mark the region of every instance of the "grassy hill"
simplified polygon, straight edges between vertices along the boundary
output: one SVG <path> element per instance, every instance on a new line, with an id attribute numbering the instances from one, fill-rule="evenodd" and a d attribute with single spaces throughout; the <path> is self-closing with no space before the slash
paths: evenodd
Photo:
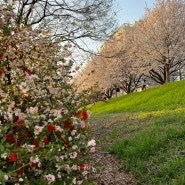
<path id="1" fill-rule="evenodd" d="M 148 185 L 152 184 L 167 185 L 185 185 L 185 81 L 180 81 L 167 84 L 146 90 L 142 92 L 135 93 L 108 100 L 108 103 L 100 102 L 94 105 L 90 105 L 89 108 L 92 113 L 92 122 L 97 121 L 101 124 L 109 125 L 110 130 L 107 134 L 103 132 L 101 142 L 104 140 L 112 140 L 113 144 L 108 147 L 105 146 L 104 148 L 118 157 L 124 159 L 124 168 L 133 173 L 138 180 L 138 184 L 144 184 Z"/>

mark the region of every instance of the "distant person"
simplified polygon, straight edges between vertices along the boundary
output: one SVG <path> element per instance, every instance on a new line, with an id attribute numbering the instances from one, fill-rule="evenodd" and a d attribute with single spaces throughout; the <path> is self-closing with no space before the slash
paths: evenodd
<path id="1" fill-rule="evenodd" d="M 145 90 L 147 86 L 145 78 L 143 81 L 142 90 Z"/>

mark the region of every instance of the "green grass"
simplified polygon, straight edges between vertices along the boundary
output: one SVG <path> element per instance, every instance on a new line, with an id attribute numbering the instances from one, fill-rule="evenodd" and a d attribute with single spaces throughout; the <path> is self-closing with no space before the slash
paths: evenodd
<path id="1" fill-rule="evenodd" d="M 185 106 L 185 81 L 182 81 L 178 82 L 174 82 L 169 84 L 165 84 L 161 86 L 152 88 L 144 91 L 142 92 L 129 94 L 122 97 L 114 98 L 109 100 L 108 103 L 100 102 L 95 105 L 96 106 L 93 105 L 89 106 L 90 110 L 95 114 L 117 113 L 125 111 L 148 111 L 169 110 L 173 110 L 179 108 L 180 110 L 184 104 Z"/>
<path id="2" fill-rule="evenodd" d="M 138 180 L 138 184 L 152 185 L 185 185 L 185 81 L 180 81 L 167 84 L 140 92 L 109 100 L 108 103 L 101 102 L 94 105 L 89 106 L 89 108 L 92 112 L 92 121 L 97 121 L 101 124 L 105 124 L 116 121 L 117 126 L 112 128 L 106 136 L 106 139 L 113 140 L 114 142 L 112 146 L 105 148 L 118 157 L 124 159 L 123 165 L 125 169 L 132 172 Z M 105 137 L 102 133 L 102 138 Z"/>

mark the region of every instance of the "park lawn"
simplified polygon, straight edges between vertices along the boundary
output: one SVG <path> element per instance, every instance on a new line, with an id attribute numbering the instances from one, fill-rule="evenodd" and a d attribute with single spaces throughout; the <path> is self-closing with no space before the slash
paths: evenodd
<path id="1" fill-rule="evenodd" d="M 114 141 L 112 146 L 103 148 L 124 160 L 123 166 L 126 170 L 131 171 L 138 180 L 138 184 L 155 185 L 185 185 L 185 81 L 181 81 L 179 82 L 173 82 L 149 89 L 142 92 L 134 93 L 120 97 L 108 100 L 108 103 L 100 102 L 94 105 L 90 105 L 89 108 L 92 113 L 91 122 L 96 121 L 103 124 L 109 123 L 115 119 L 117 126 L 112 128 L 110 133 L 106 137 Z M 102 132 L 102 139 L 104 136 Z"/>

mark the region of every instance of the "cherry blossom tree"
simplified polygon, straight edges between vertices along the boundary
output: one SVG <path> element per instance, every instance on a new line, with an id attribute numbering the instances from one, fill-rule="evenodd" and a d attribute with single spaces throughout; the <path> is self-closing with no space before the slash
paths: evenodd
<path id="1" fill-rule="evenodd" d="M 155 8 L 151 9 L 146 9 L 146 14 L 144 18 L 139 22 L 140 26 L 139 25 L 140 31 L 139 35 L 140 41 L 140 49 L 141 53 L 146 65 L 151 66 L 151 71 L 150 69 L 149 75 L 152 79 L 158 83 L 162 84 L 170 81 L 170 76 L 174 73 L 179 71 L 184 65 L 184 59 L 185 54 L 183 49 L 184 47 L 185 16 L 185 8 L 184 1 L 180 0 L 157 0 Z"/>
<path id="2" fill-rule="evenodd" d="M 143 65 L 143 61 L 139 57 L 137 41 L 136 26 L 134 25 L 124 24 L 102 47 L 100 53 L 100 66 L 99 71 L 97 71 L 99 78 L 100 83 L 106 87 L 107 87 L 106 93 L 108 98 L 112 96 L 115 91 L 121 89 L 126 93 L 130 93 L 136 90 L 137 87 L 141 85 L 141 80 L 144 74 L 148 72 L 146 67 Z"/>
<path id="3" fill-rule="evenodd" d="M 95 57 L 93 60 L 94 65 L 90 65 L 89 69 L 87 70 L 88 78 L 84 77 L 86 84 L 92 84 L 96 81 L 102 89 L 107 93 L 108 97 L 111 97 L 116 87 L 121 87 L 125 92 L 129 93 L 135 91 L 137 87 L 141 87 L 143 81 L 149 80 L 157 83 L 162 84 L 170 81 L 170 76 L 178 75 L 182 78 L 185 63 L 184 43 L 185 19 L 185 5 L 183 0 L 157 0 L 154 8 L 152 9 L 146 8 L 146 13 L 143 18 L 131 25 L 128 24 L 121 27 L 104 43 L 100 49 L 100 56 Z M 93 74 L 88 72 L 93 71 Z"/>
<path id="4" fill-rule="evenodd" d="M 130 24 L 122 26 L 124 31 L 119 35 L 119 42 L 121 42 L 121 48 L 119 45 L 120 50 L 114 57 L 118 59 L 114 65 L 116 66 L 115 75 L 115 80 L 121 89 L 127 94 L 135 91 L 141 84 L 141 80 L 144 73 L 148 72 L 145 67 L 143 69 L 143 64 L 139 57 L 138 56 L 138 50 L 136 30 L 137 27 L 134 25 L 128 25 Z"/>

